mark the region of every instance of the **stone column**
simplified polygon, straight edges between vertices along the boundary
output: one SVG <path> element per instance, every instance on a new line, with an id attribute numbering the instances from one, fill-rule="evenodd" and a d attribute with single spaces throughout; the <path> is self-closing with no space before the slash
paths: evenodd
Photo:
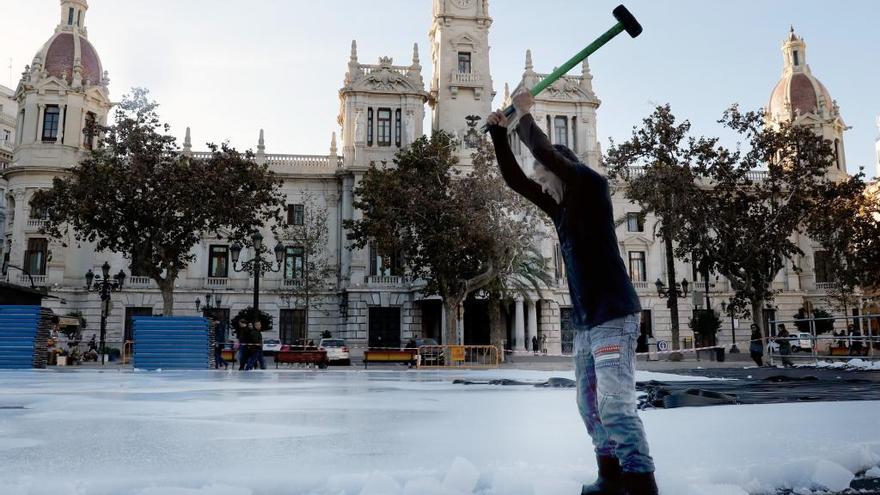
<path id="1" fill-rule="evenodd" d="M 440 345 L 447 345 L 446 338 L 446 333 L 447 317 L 445 309 L 445 305 L 441 305 L 441 323 L 440 334 L 438 340 Z"/>
<path id="2" fill-rule="evenodd" d="M 63 139 L 65 131 L 64 126 L 66 122 L 67 105 L 59 106 L 59 116 L 58 131 L 56 137 L 56 145 L 60 145 L 63 144 Z"/>
<path id="3" fill-rule="evenodd" d="M 528 309 L 528 318 L 527 322 L 528 326 L 527 328 L 526 343 L 527 347 L 531 348 L 531 339 L 538 336 L 537 315 L 537 304 L 533 301 L 527 301 Z"/>
<path id="4" fill-rule="evenodd" d="M 346 287 L 351 279 L 351 264 L 352 252 L 350 247 L 346 245 L 347 241 L 346 229 L 340 226 L 341 271 L 341 277 Z M 353 213 L 353 177 L 345 175 L 342 179 L 343 183 L 342 188 L 342 210 L 341 215 L 343 220 L 348 220 L 352 219 Z"/>
<path id="5" fill-rule="evenodd" d="M 45 104 L 38 104 L 38 122 L 36 132 L 35 143 L 39 143 L 42 142 L 42 135 L 44 119 L 45 111 Z"/>
<path id="6" fill-rule="evenodd" d="M 515 337 L 515 346 L 512 346 L 512 350 L 523 349 L 525 344 L 524 312 L 523 302 L 524 304 L 523 298 L 517 298 L 515 302 L 515 319 L 514 323 Z"/>

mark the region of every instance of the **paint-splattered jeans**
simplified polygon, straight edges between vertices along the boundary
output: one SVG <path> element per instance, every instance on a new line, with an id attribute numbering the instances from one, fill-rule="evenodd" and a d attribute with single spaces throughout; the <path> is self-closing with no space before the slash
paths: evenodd
<path id="1" fill-rule="evenodd" d="M 629 472 L 654 472 L 654 466 L 649 450 L 642 423 L 637 414 L 637 404 L 635 390 L 635 353 L 637 337 L 640 330 L 640 314 L 635 314 L 616 319 L 589 329 L 577 329 L 574 345 L 578 408 L 593 442 L 597 456 L 617 456 L 623 470 Z"/>

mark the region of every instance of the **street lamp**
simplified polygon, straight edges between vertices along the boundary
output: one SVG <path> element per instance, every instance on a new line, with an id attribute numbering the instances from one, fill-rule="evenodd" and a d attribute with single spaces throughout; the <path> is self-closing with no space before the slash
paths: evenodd
<path id="1" fill-rule="evenodd" d="M 106 335 L 106 322 L 108 314 L 110 310 L 110 296 L 111 292 L 120 291 L 123 287 L 126 275 L 122 270 L 111 278 L 110 273 L 111 266 L 105 261 L 101 268 L 101 275 L 96 275 L 91 269 L 85 274 L 86 284 L 86 290 L 90 292 L 95 292 L 99 294 L 102 302 L 101 307 L 100 339 L 101 353 L 101 364 L 104 365 L 104 357 L 106 353 L 105 341 Z"/>
<path id="2" fill-rule="evenodd" d="M 205 303 L 203 307 L 201 299 L 197 297 L 195 301 L 196 311 L 199 312 L 203 309 L 206 311 L 219 308 L 221 305 L 221 295 L 217 294 L 213 292 L 205 294 Z"/>
<path id="3" fill-rule="evenodd" d="M 689 282 L 684 278 L 681 283 L 675 283 L 673 288 L 667 288 L 663 282 L 658 278 L 655 284 L 660 298 L 670 298 L 670 295 L 674 294 L 676 298 L 682 298 L 688 295 Z M 668 307 L 671 303 L 671 299 L 667 305 Z"/>
<path id="4" fill-rule="evenodd" d="M 279 240 L 274 248 L 274 251 L 276 264 L 274 265 L 264 260 L 263 255 L 264 248 L 263 243 L 264 238 L 258 231 L 251 236 L 251 242 L 254 249 L 253 259 L 242 263 L 239 269 L 238 264 L 243 246 L 237 242 L 230 247 L 230 251 L 233 262 L 233 270 L 236 272 L 245 272 L 252 273 L 254 278 L 254 295 L 253 310 L 256 318 L 259 313 L 259 284 L 261 273 L 266 272 L 278 273 L 282 267 L 285 250 L 284 246 Z"/>
<path id="5" fill-rule="evenodd" d="M 737 346 L 736 341 L 734 320 L 735 306 L 724 301 L 721 301 L 722 311 L 726 312 L 730 315 L 731 323 L 732 344 L 731 348 L 729 352 L 732 354 L 741 352 L 740 351 Z"/>

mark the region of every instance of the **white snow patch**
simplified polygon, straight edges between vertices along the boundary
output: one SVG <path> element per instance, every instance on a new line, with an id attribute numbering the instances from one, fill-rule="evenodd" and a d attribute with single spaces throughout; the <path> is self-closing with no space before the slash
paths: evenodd
<path id="1" fill-rule="evenodd" d="M 800 364 L 795 366 L 802 368 L 813 368 L 828 369 L 851 370 L 864 370 L 868 371 L 875 370 L 880 370 L 880 361 L 863 360 L 859 358 L 855 358 L 847 361 L 820 361 L 814 364 Z"/>
<path id="2" fill-rule="evenodd" d="M 151 487 L 136 492 L 136 495 L 252 495 L 253 492 L 249 489 L 225 485 L 219 485 L 214 484 L 195 489 L 165 486 L 159 487 Z"/>
<path id="3" fill-rule="evenodd" d="M 453 462 L 443 481 L 443 489 L 447 491 L 466 493 L 472 493 L 480 477 L 480 471 L 469 461 L 461 457 L 457 457 Z"/>
<path id="4" fill-rule="evenodd" d="M 812 479 L 816 484 L 832 491 L 842 491 L 849 487 L 854 477 L 853 473 L 838 464 L 825 460 L 818 460 Z"/>
<path id="5" fill-rule="evenodd" d="M 880 478 L 880 466 L 876 466 L 869 469 L 865 472 L 865 477 L 868 478 Z"/>

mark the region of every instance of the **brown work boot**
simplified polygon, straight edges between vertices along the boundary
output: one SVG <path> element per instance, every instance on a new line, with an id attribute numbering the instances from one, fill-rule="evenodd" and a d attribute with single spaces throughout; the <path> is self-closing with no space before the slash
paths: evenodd
<path id="1" fill-rule="evenodd" d="M 621 483 L 621 469 L 618 459 L 612 456 L 597 456 L 598 472 L 598 478 L 596 482 L 591 485 L 583 485 L 581 495 L 623 495 Z"/>
<path id="2" fill-rule="evenodd" d="M 621 478 L 624 495 L 658 495 L 659 493 L 653 472 L 645 473 L 623 472 Z"/>

